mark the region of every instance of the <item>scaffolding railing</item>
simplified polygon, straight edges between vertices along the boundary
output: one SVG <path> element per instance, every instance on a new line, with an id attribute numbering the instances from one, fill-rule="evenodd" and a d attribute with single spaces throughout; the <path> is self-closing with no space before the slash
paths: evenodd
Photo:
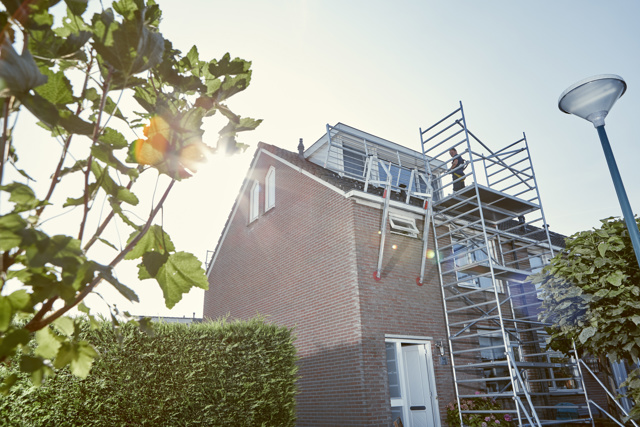
<path id="1" fill-rule="evenodd" d="M 393 191 L 406 193 L 406 203 L 412 197 L 427 199 L 432 195 L 428 191 L 430 178 L 424 167 L 421 153 L 414 151 L 393 143 L 356 130 L 343 125 L 331 126 L 327 124 L 327 143 L 324 148 L 324 167 L 334 171 L 342 176 L 364 182 L 364 191 L 367 191 L 369 186 L 385 188 L 389 187 Z"/>

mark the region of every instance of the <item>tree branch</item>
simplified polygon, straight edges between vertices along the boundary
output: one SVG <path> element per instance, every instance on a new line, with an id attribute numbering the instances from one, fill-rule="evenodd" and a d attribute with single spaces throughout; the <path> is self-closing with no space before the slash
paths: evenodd
<path id="1" fill-rule="evenodd" d="M 89 210 L 89 179 L 91 171 L 92 155 L 90 154 L 87 161 L 85 175 L 84 192 L 83 215 L 78 236 L 78 240 L 81 242 L 82 240 Z M 102 115 L 104 110 L 112 76 L 112 69 L 110 68 L 103 84 L 103 91 L 96 121 L 92 138 L 92 144 L 95 144 L 101 132 L 101 126 L 100 126 Z"/>
<path id="2" fill-rule="evenodd" d="M 105 219 L 100 225 L 94 234 L 84 247 L 83 250 L 86 253 L 93 244 L 97 241 L 99 237 L 103 232 L 111 220 L 115 215 L 113 207 L 111 211 Z M 132 186 L 134 181 L 131 179 L 126 187 L 129 191 Z M 118 201 L 117 203 L 119 206 L 122 202 Z"/>
<path id="3" fill-rule="evenodd" d="M 0 185 L 2 185 L 3 174 L 4 170 L 4 166 L 8 158 L 8 154 L 10 147 L 10 143 L 7 143 L 8 139 L 8 128 L 9 104 L 12 98 L 6 99 L 3 106 L 3 125 L 2 134 L 0 142 L 0 151 L 1 155 L 0 164 Z"/>
<path id="4" fill-rule="evenodd" d="M 46 318 L 35 321 L 34 317 L 24 328 L 32 332 L 39 330 L 51 323 L 77 305 L 93 290 L 102 279 L 99 275 L 81 291 L 78 294 L 74 300 L 56 311 Z M 152 224 L 153 220 L 162 207 L 172 188 L 176 181 L 173 178 L 169 185 L 165 191 L 161 199 L 151 213 L 143 228 L 129 244 L 107 265 L 112 268 L 116 266 L 119 262 L 123 260 L 127 253 L 131 251 L 149 229 Z"/>
<path id="5" fill-rule="evenodd" d="M 51 199 L 53 192 L 59 182 L 59 178 L 70 144 L 73 134 L 69 134 L 66 138 L 60 160 L 54 172 L 49 189 L 44 201 L 47 202 Z M 84 99 L 87 89 L 94 58 L 92 52 L 85 74 L 85 78 L 81 92 L 80 99 Z M 46 202 L 36 209 L 36 216 L 40 217 L 47 204 Z M 82 102 L 79 100 L 76 112 L 76 116 L 82 112 Z"/>

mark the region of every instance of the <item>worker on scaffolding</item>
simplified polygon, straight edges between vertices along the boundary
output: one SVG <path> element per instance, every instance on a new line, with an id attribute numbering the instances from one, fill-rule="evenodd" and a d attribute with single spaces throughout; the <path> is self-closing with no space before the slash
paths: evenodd
<path id="1" fill-rule="evenodd" d="M 464 178 L 464 170 L 465 162 L 462 158 L 457 152 L 456 148 L 450 148 L 449 153 L 452 158 L 452 163 L 449 169 L 452 175 L 453 183 L 453 190 L 456 191 L 463 189 L 465 187 Z"/>

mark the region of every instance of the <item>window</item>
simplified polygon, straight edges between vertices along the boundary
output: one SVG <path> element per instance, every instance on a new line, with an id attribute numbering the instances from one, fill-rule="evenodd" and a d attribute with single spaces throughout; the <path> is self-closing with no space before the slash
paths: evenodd
<path id="1" fill-rule="evenodd" d="M 415 219 L 403 217 L 395 214 L 389 214 L 389 220 L 392 233 L 405 235 L 411 237 L 417 237 L 419 232 L 417 228 L 415 223 Z"/>
<path id="2" fill-rule="evenodd" d="M 550 259 L 548 254 L 531 254 L 530 252 L 529 257 L 530 271 L 534 273 L 541 271 L 544 266 L 548 264 Z M 541 283 L 536 283 L 535 285 L 537 293 L 537 298 L 542 300 L 542 292 L 540 289 Z"/>
<path id="3" fill-rule="evenodd" d="M 512 350 L 515 361 L 519 359 L 519 348 L 517 343 L 507 341 L 507 346 L 504 345 L 501 330 L 495 330 L 478 328 L 479 340 L 479 345 L 481 349 L 481 360 L 486 361 L 507 360 L 506 352 L 508 347 Z M 493 367 L 483 369 L 483 374 L 485 378 L 497 378 L 493 381 L 486 381 L 487 393 L 499 393 L 511 390 L 511 381 L 503 378 L 510 378 L 510 373 L 506 366 L 497 365 Z"/>
<path id="4" fill-rule="evenodd" d="M 365 163 L 366 157 L 365 153 L 357 148 L 349 146 L 345 144 L 343 147 L 343 158 L 344 170 L 345 174 L 350 176 L 354 176 L 361 179 L 364 178 Z"/>
<path id="5" fill-rule="evenodd" d="M 259 214 L 259 204 L 260 186 L 258 181 L 254 181 L 252 188 L 251 186 L 249 205 L 249 222 L 253 222 L 258 218 Z"/>
<path id="6" fill-rule="evenodd" d="M 269 170 L 266 175 L 265 182 L 265 212 L 274 207 L 275 205 L 275 168 L 272 166 Z"/>
<path id="7" fill-rule="evenodd" d="M 540 340 L 540 350 L 546 353 L 546 361 L 555 365 L 550 371 L 550 373 L 548 385 L 550 389 L 557 390 L 568 390 L 582 387 L 579 379 L 579 373 L 574 356 L 568 357 L 562 353 L 546 347 L 549 340 L 549 335 L 545 332 L 538 331 L 537 333 Z"/>
<path id="8" fill-rule="evenodd" d="M 459 243 L 455 243 L 452 248 L 454 255 L 454 262 L 456 267 L 461 267 L 475 263 L 481 263 L 488 260 L 487 248 L 482 244 L 471 239 L 465 241 L 461 238 Z M 459 270 L 457 273 L 458 285 L 475 288 L 492 288 L 492 281 L 491 276 L 485 276 L 479 277 L 475 275 L 467 274 Z M 497 289 L 501 289 L 500 283 Z M 475 247 L 478 249 L 471 250 Z"/>

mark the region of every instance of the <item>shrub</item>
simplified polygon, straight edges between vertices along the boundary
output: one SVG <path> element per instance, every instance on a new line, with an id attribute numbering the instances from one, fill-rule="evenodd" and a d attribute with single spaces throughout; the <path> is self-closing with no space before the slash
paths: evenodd
<path id="1" fill-rule="evenodd" d="M 515 425 L 510 414 L 496 413 L 484 413 L 480 414 L 463 414 L 463 421 L 466 427 L 492 427 L 505 426 L 510 427 Z M 502 410 L 501 404 L 494 399 L 490 399 L 486 397 L 475 397 L 477 398 L 465 399 L 460 400 L 461 406 L 463 411 L 468 410 L 480 410 L 485 411 Z M 447 404 L 447 422 L 449 426 L 454 427 L 460 426 L 460 416 L 457 402 Z"/>
<path id="2" fill-rule="evenodd" d="M 111 426 L 118 425 L 165 426 L 213 426 L 240 425 L 263 426 L 293 426 L 295 421 L 295 400 L 296 358 L 291 329 L 265 323 L 261 318 L 243 322 L 221 321 L 187 325 L 161 323 L 153 325 L 153 335 L 146 335 L 135 324 L 125 324 L 117 330 L 107 321 L 91 331 L 87 323 L 84 328 L 85 338 L 97 348 L 100 354 L 86 380 L 76 377 L 67 369 L 60 370 L 40 387 L 33 387 L 24 373 L 8 396 L 0 398 L 0 424 L 27 426 Z M 14 365 L 2 372 L 3 376 L 17 370 Z"/>

